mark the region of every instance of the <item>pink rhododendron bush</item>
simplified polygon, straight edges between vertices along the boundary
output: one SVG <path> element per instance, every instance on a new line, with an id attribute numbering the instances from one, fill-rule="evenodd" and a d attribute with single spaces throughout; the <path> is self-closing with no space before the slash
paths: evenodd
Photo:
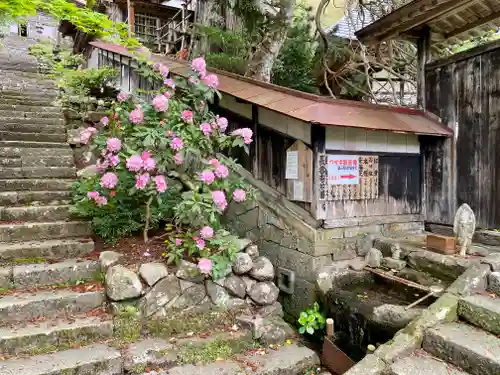
<path id="1" fill-rule="evenodd" d="M 253 193 L 243 181 L 230 171 L 237 167 L 234 160 L 216 157 L 218 153 L 234 147 L 247 147 L 252 141 L 252 131 L 247 128 L 227 133 L 228 119 L 212 114 L 207 103 L 217 94 L 218 79 L 215 75 L 206 73 L 204 59 L 198 58 L 192 62 L 193 74 L 187 79 L 170 76 L 168 67 L 161 65 L 155 67 L 155 73 L 164 83 L 163 87 L 147 101 L 124 93 L 119 93 L 111 113 L 97 124 L 84 130 L 81 135 L 81 142 L 89 145 L 101 156 L 96 165 L 98 172 L 94 177 L 82 178 L 75 186 L 74 213 L 92 219 L 94 231 L 106 240 L 112 241 L 142 230 L 145 242 L 149 241 L 150 232 L 166 225 L 166 232 L 161 234 L 167 248 L 164 255 L 169 262 L 177 262 L 186 256 L 197 260 L 200 272 L 217 277 L 224 275 L 235 256 L 237 239 L 224 229 L 221 219 L 230 202 L 244 203 L 252 198 Z"/>

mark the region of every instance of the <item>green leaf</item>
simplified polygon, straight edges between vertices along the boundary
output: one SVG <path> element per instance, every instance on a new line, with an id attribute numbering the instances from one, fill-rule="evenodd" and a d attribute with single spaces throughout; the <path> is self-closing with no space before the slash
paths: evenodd
<path id="1" fill-rule="evenodd" d="M 304 334 L 306 331 L 306 327 L 303 326 L 299 328 L 299 332 L 300 334 Z"/>
<path id="2" fill-rule="evenodd" d="M 310 327 L 306 327 L 308 328 L 306 330 L 308 334 L 313 335 L 315 331 L 314 328 Z"/>

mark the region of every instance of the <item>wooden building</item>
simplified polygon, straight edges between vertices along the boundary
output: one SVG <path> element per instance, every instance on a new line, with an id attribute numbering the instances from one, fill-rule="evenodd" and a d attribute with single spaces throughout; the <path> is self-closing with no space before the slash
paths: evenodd
<path id="1" fill-rule="evenodd" d="M 323 228 L 335 227 L 340 219 L 382 217 L 391 217 L 394 222 L 421 222 L 425 209 L 423 197 L 427 188 L 423 182 L 424 150 L 429 149 L 435 140 L 450 137 L 453 132 L 440 124 L 436 119 L 416 110 L 325 98 L 249 79 L 222 71 L 214 71 L 219 77 L 222 99 L 216 104 L 215 112 L 226 116 L 230 121 L 230 130 L 242 127 L 250 127 L 256 136 L 249 157 L 241 156 L 240 161 L 254 176 L 308 211 L 314 219 L 321 221 Z M 93 41 L 94 53 L 89 61 L 91 65 L 122 65 L 121 85 L 124 90 L 131 91 L 139 83 L 130 79 L 129 52 L 123 47 Z M 151 60 L 166 63 L 173 74 L 186 76 L 190 70 L 185 62 L 170 60 L 164 56 L 153 55 Z"/>
<path id="2" fill-rule="evenodd" d="M 479 228 L 500 228 L 500 148 L 499 116 L 500 104 L 498 92 L 500 85 L 500 42 L 495 42 L 447 57 L 442 57 L 444 52 L 449 51 L 451 46 L 500 28 L 500 2 L 485 0 L 472 1 L 456 0 L 415 0 L 359 31 L 356 36 L 365 43 L 379 43 L 392 38 L 398 38 L 416 41 L 419 50 L 418 99 L 420 107 L 437 115 L 447 127 L 456 134 L 453 138 L 433 144 L 431 148 L 423 147 L 423 153 L 426 161 L 424 175 L 425 183 L 428 187 L 426 199 L 426 221 L 452 225 L 456 209 L 463 203 L 468 203 L 475 212 Z"/>

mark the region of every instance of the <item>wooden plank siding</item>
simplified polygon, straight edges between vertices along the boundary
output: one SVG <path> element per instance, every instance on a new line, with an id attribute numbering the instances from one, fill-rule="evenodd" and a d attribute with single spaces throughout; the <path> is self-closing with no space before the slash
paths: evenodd
<path id="1" fill-rule="evenodd" d="M 405 154 L 389 154 L 359 152 L 333 151 L 327 151 L 331 154 L 344 154 L 379 155 L 379 199 L 336 201 L 330 201 L 326 202 L 326 220 L 331 219 L 361 217 L 389 215 L 420 214 L 422 211 L 422 168 L 421 155 Z"/>
<path id="2" fill-rule="evenodd" d="M 427 109 L 441 118 L 443 123 L 456 131 L 456 142 L 427 139 L 424 145 L 427 216 L 427 221 L 451 224 L 457 207 L 463 203 L 468 203 L 475 212 L 478 228 L 500 228 L 500 190 L 500 135 L 499 131 L 500 91 L 500 47 L 462 59 L 451 60 L 446 64 L 435 63 L 427 65 L 426 78 Z"/>

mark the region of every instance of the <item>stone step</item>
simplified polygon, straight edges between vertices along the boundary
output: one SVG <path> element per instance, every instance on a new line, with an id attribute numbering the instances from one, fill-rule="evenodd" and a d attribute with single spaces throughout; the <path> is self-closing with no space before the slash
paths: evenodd
<path id="1" fill-rule="evenodd" d="M 71 191 L 6 191 L 4 192 L 0 192 L 0 206 L 15 206 L 20 205 L 24 206 L 29 205 L 41 205 L 45 204 L 52 205 L 65 205 L 71 202 Z"/>
<path id="2" fill-rule="evenodd" d="M 40 179 L 0 179 L 0 191 L 6 192 L 11 191 L 19 191 L 28 190 L 31 192 L 39 191 L 37 192 L 46 191 L 71 191 L 75 180 L 71 179 L 50 179 L 42 178 Z M 22 194 L 27 194 L 30 192 L 22 192 Z M 29 202 L 29 196 L 25 199 Z"/>
<path id="3" fill-rule="evenodd" d="M 16 102 L 10 103 L 9 102 L 0 104 L 0 111 L 14 111 L 31 112 L 48 113 L 61 115 L 63 114 L 61 108 L 57 106 L 47 106 L 43 101 L 41 105 L 30 105 L 20 104 Z"/>
<path id="4" fill-rule="evenodd" d="M 62 143 L 67 141 L 67 137 L 65 133 L 53 134 L 55 133 L 40 133 L 36 132 L 28 133 L 24 133 L 16 131 L 0 131 L 0 140 L 9 141 L 21 141 L 44 142 L 58 142 Z"/>
<path id="5" fill-rule="evenodd" d="M 62 111 L 57 112 L 53 111 L 40 111 L 35 109 L 34 111 L 25 111 L 18 108 L 12 109 L 0 109 L 0 118 L 27 118 L 38 119 L 42 118 L 55 119 L 64 119 Z"/>
<path id="6" fill-rule="evenodd" d="M 79 349 L 72 349 L 51 354 L 36 356 L 27 359 L 23 358 L 8 360 L 0 362 L 0 373 L 3 375 L 122 375 L 122 362 L 120 352 L 105 345 L 99 344 L 95 344 Z"/>
<path id="7" fill-rule="evenodd" d="M 15 289 L 19 289 L 69 283 L 80 282 L 95 280 L 100 271 L 100 267 L 99 262 L 87 260 L 69 259 L 61 262 L 50 264 L 29 264 L 17 265 L 12 267 L 12 284 Z"/>
<path id="8" fill-rule="evenodd" d="M 37 124 L 52 125 L 65 125 L 65 121 L 63 117 L 59 116 L 52 118 L 45 118 L 33 117 L 33 118 L 15 115 L 16 116 L 10 117 L 4 116 L 0 117 L 1 123 L 18 124 L 34 125 L 35 127 Z"/>
<path id="9" fill-rule="evenodd" d="M 105 296 L 103 292 L 99 291 L 81 293 L 64 289 L 60 289 L 55 291 L 44 291 L 36 293 L 21 293 L 10 295 L 0 298 L 0 323 L 4 325 L 12 323 L 21 323 L 26 321 L 45 317 L 52 319 L 59 317 L 64 317 L 65 314 L 71 315 L 86 312 L 102 306 L 105 301 Z"/>
<path id="10" fill-rule="evenodd" d="M 59 155 L 58 152 L 56 157 L 52 152 L 52 156 L 48 156 L 42 155 L 38 156 L 38 157 L 34 155 L 24 156 L 21 157 L 22 167 L 38 167 L 42 166 L 47 167 L 74 167 L 75 163 L 73 154 L 69 155 Z"/>
<path id="11" fill-rule="evenodd" d="M 474 325 L 484 329 L 496 335 L 500 335 L 500 298 L 494 298 L 489 296 L 479 295 L 474 295 L 460 299 L 458 306 L 458 312 L 459 316 Z"/>
<path id="12" fill-rule="evenodd" d="M 387 372 L 383 373 L 386 375 L 460 375 L 468 375 L 468 374 L 452 366 L 447 363 L 428 356 L 412 356 L 395 361 L 390 367 Z"/>
<path id="13" fill-rule="evenodd" d="M 31 148 L 63 148 L 68 149 L 69 147 L 68 143 L 64 142 L 49 142 L 15 141 L 4 141 L 0 140 L 0 148 L 8 147 Z"/>
<path id="14" fill-rule="evenodd" d="M 33 123 L 35 124 L 27 124 L 5 123 L 0 123 L 0 131 L 10 132 L 29 133 L 61 134 L 66 136 L 66 127 L 63 125 L 41 124 Z"/>
<path id="15" fill-rule="evenodd" d="M 20 167 L 22 166 L 22 162 L 20 158 L 9 158 L 4 156 L 0 156 L 3 159 L 0 159 L 0 168 L 3 167 Z"/>
<path id="16" fill-rule="evenodd" d="M 18 224 L 0 224 L 0 242 L 8 243 L 11 242 L 34 241 L 53 239 L 88 237 L 91 235 L 90 223 L 86 222 L 72 221 L 58 221 L 54 222 L 40 222 L 38 223 L 30 222 Z"/>
<path id="17" fill-rule="evenodd" d="M 34 106 L 38 107 L 45 106 L 48 108 L 60 108 L 53 105 L 56 98 L 45 98 L 41 97 L 35 98 L 30 98 L 28 99 L 17 96 L 12 97 L 7 95 L 2 95 L 0 91 L 0 106 L 4 106 L 21 105 L 33 107 Z"/>
<path id="18" fill-rule="evenodd" d="M 12 207 L 0 207 L 0 221 L 21 221 L 44 222 L 65 220 L 71 218 L 70 209 L 71 205 L 54 205 L 52 206 L 49 205 L 45 206 Z"/>
<path id="19" fill-rule="evenodd" d="M 18 258 L 22 258 L 26 259 L 31 258 L 45 258 L 49 259 L 53 258 L 57 259 L 64 258 L 73 258 L 85 255 L 94 251 L 94 242 L 89 238 L 78 238 L 74 239 L 49 240 L 39 241 L 27 241 L 16 243 L 0 243 L 0 260 L 9 261 Z"/>
<path id="20" fill-rule="evenodd" d="M 316 353 L 310 349 L 303 346 L 299 346 L 294 344 L 285 345 L 276 350 L 271 350 L 265 354 L 261 354 L 238 356 L 238 361 L 220 361 L 206 365 L 192 365 L 192 364 L 174 367 L 164 371 L 157 372 L 156 375 L 237 375 L 245 374 L 260 375 L 303 375 L 305 371 L 318 366 L 320 362 Z M 248 370 L 251 366 L 252 370 Z"/>
<path id="21" fill-rule="evenodd" d="M 486 332 L 466 324 L 456 323 L 451 323 L 438 326 L 427 330 L 424 336 L 422 347 L 427 352 L 468 372 L 472 375 L 496 375 L 500 374 L 500 339 Z"/>
<path id="22" fill-rule="evenodd" d="M 112 320 L 103 320 L 102 318 L 90 317 L 81 317 L 74 320 L 68 321 L 61 319 L 43 321 L 35 324 L 29 324 L 17 327 L 0 328 L 0 353 L 13 355 L 28 354 L 35 352 L 42 352 L 45 350 L 66 348 L 80 344 L 82 345 L 111 338 L 113 334 L 113 324 Z"/>
<path id="23" fill-rule="evenodd" d="M 0 168 L 0 179 L 20 179 L 25 178 L 29 179 L 44 178 L 57 178 L 61 179 L 68 178 L 72 178 L 76 177 L 76 167 L 64 167 L 58 166 L 56 167 L 11 167 L 4 167 Z"/>
<path id="24" fill-rule="evenodd" d="M 0 69 L 5 70 L 19 71 L 26 72 L 31 72 L 35 73 L 39 71 L 38 66 L 38 64 L 25 60 L 12 60 L 0 59 Z"/>
<path id="25" fill-rule="evenodd" d="M 58 149 L 56 155 L 53 148 L 36 148 L 14 147 L 0 147 L 0 157 L 13 158 L 23 158 L 23 160 L 29 161 L 36 158 L 60 157 L 67 158 L 74 158 L 73 150 L 68 146 L 64 148 Z"/>
<path id="26" fill-rule="evenodd" d="M 53 90 L 44 90 L 28 89 L 11 88 L 5 89 L 5 88 L 0 90 L 0 97 L 8 99 L 16 99 L 24 102 L 24 105 L 31 100 L 40 100 L 41 97 L 45 102 L 53 103 L 57 98 L 57 91 Z"/>

